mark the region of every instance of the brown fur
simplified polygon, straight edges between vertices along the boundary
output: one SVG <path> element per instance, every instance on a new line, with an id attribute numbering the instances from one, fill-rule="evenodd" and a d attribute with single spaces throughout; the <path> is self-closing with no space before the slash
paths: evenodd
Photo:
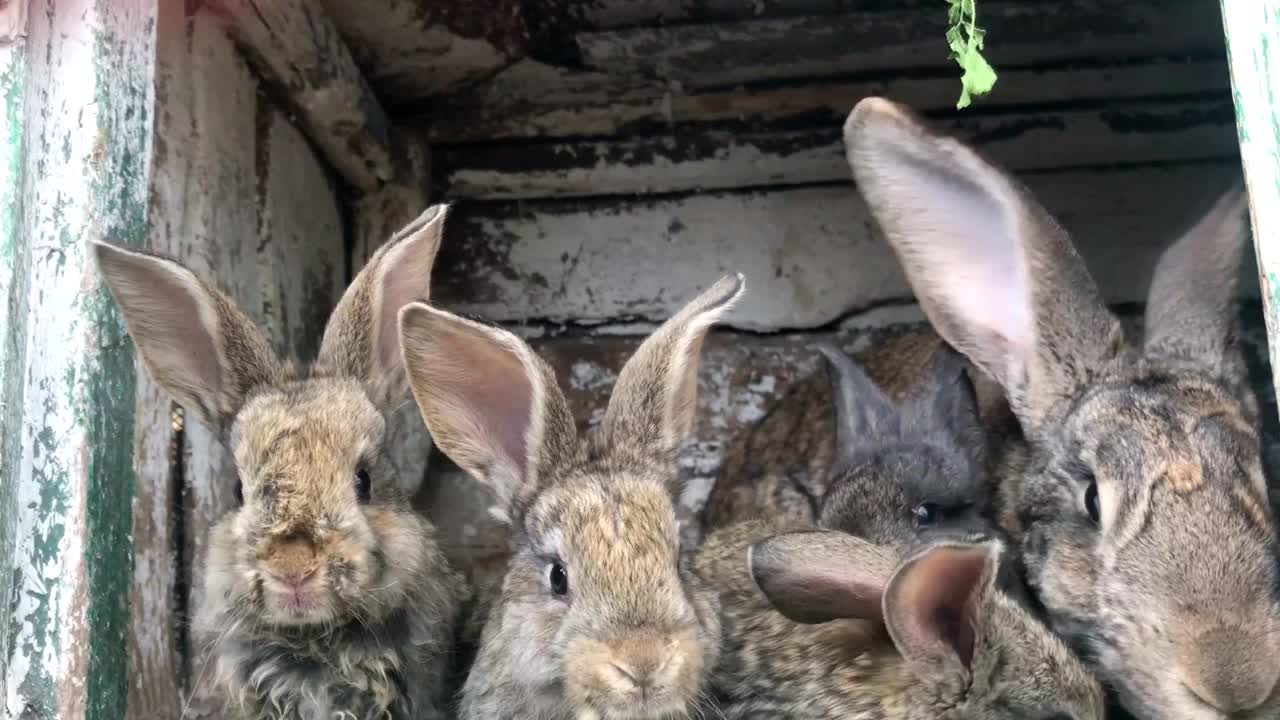
<path id="1" fill-rule="evenodd" d="M 899 637 L 901 652 L 884 624 L 915 598 L 882 599 L 899 564 L 899 551 L 836 532 L 809 531 L 806 525 L 755 521 L 717 530 L 708 539 L 694 563 L 697 572 L 720 590 L 724 644 L 721 660 L 709 683 L 726 719 L 787 717 L 792 720 L 907 720 L 1070 717 L 1079 720 L 1102 717 L 1102 692 L 1096 681 L 1061 643 L 1024 610 L 996 589 L 989 576 L 981 580 L 975 596 L 972 661 L 966 666 L 941 654 L 934 661 L 917 639 Z M 853 603 L 850 611 L 801 623 L 783 616 L 760 589 L 761 575 L 752 576 L 749 547 L 760 553 L 762 544 L 789 536 L 807 536 L 803 543 L 813 543 L 818 554 L 809 558 L 827 560 L 834 568 L 847 563 L 849 575 L 864 574 L 862 584 L 878 586 L 872 604 Z M 841 582 L 840 576 L 804 576 L 803 556 L 783 554 L 776 563 L 794 577 L 777 586 L 778 599 L 799 604 L 792 591 L 813 587 L 813 580 Z"/>
<path id="2" fill-rule="evenodd" d="M 1166 252 L 1160 262 L 1148 302 L 1144 344 L 1131 343 L 1106 307 L 1066 234 L 1020 185 L 966 146 L 932 131 L 902 108 L 875 97 L 859 103 L 846 124 L 845 139 L 856 182 L 903 264 L 910 282 L 937 332 L 1001 384 L 1024 436 L 1011 434 L 998 445 L 999 522 L 1020 544 L 1031 585 L 1055 627 L 1094 667 L 1128 710 L 1144 718 L 1274 718 L 1280 711 L 1280 615 L 1276 528 L 1267 501 L 1257 434 L 1257 401 L 1250 394 L 1236 340 L 1231 299 L 1246 234 L 1243 190 L 1235 188 Z M 1093 519 L 1089 488 L 1096 488 L 1098 517 Z"/>
<path id="3" fill-rule="evenodd" d="M 393 476 L 383 443 L 388 414 L 407 389 L 397 352 L 387 354 L 383 340 L 395 341 L 396 311 L 411 299 L 424 298 L 444 216 L 443 208 L 433 207 L 377 253 L 347 291 L 330 320 L 316 363 L 304 372 L 276 358 L 259 330 L 220 292 L 171 259 L 98 245 L 99 266 L 120 306 L 132 337 L 152 375 L 183 405 L 219 431 L 233 455 L 242 486 L 243 506 L 226 514 L 211 530 L 205 565 L 205 599 L 195 625 L 212 643 L 213 680 L 236 716 L 255 720 L 342 717 L 366 720 L 440 718 L 445 712 L 444 680 L 453 649 L 453 629 L 467 591 L 461 576 L 449 567 L 427 521 L 413 512 Z M 368 500 L 361 498 L 361 476 L 369 477 Z"/>
<path id="4" fill-rule="evenodd" d="M 486 614 L 478 656 L 462 691 L 461 717 L 467 720 L 563 718 L 615 719 L 681 717 L 699 710 L 701 678 L 717 659 L 719 630 L 713 592 L 683 566 L 673 499 L 680 492 L 675 455 L 693 421 L 699 347 L 706 332 L 742 291 L 742 279 L 726 278 L 684 308 L 645 341 L 621 371 L 602 426 L 581 438 L 550 367 L 516 336 L 421 305 L 407 307 L 401 318 L 402 347 L 413 390 L 427 425 L 441 450 L 494 493 L 512 528 L 514 551 L 498 598 L 484 600 Z"/>

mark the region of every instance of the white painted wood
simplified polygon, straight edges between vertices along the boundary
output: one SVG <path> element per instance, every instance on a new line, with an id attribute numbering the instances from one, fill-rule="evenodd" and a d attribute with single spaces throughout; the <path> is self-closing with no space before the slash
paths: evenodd
<path id="1" fill-rule="evenodd" d="M 838 16 L 809 16 L 579 33 L 576 38 L 586 67 L 612 73 L 654 76 L 680 82 L 685 87 L 721 87 L 735 84 L 911 68 L 944 68 L 950 65 L 945 37 L 947 19 L 945 8 L 930 6 L 912 10 L 855 12 Z M 1171 54 L 1221 52 L 1220 16 L 1214 4 L 1195 0 L 1170 0 L 1160 3 L 1105 3 L 1094 0 L 1074 0 L 1050 3 L 1011 3 L 988 0 L 979 10 L 987 36 L 985 54 L 996 68 L 1036 63 L 1150 57 Z"/>
<path id="2" fill-rule="evenodd" d="M 324 154 L 328 162 L 354 187 L 370 191 L 392 176 L 392 159 L 389 144 L 390 123 L 380 104 L 327 15 L 314 0 L 216 0 L 209 4 L 228 20 L 228 26 L 260 75 L 280 90 L 297 113 L 299 123 Z"/>
<path id="3" fill-rule="evenodd" d="M 375 9 L 364 3 L 347 0 L 322 0 L 322 5 L 351 48 L 356 61 L 377 91 L 387 98 L 413 100 L 457 89 L 496 72 L 524 53 L 527 38 L 521 4 L 518 0 L 503 0 L 475 3 L 468 0 L 379 0 Z"/>
<path id="4" fill-rule="evenodd" d="M 582 324 L 665 319 L 697 291 L 729 271 L 745 272 L 749 290 L 729 321 L 735 327 L 764 330 L 818 327 L 857 309 L 911 296 L 897 263 L 861 199 L 850 185 L 785 190 L 709 194 L 657 199 L 461 204 L 451 222 L 436 270 L 435 299 L 445 307 L 497 321 L 516 322 L 529 319 Z M 1191 217 L 1184 217 L 1239 171 L 1233 162 L 1107 171 L 1087 170 L 1027 175 L 1028 186 L 1075 236 L 1083 254 L 1112 302 L 1142 299 L 1157 255 Z M 1245 292 L 1256 293 L 1256 284 L 1244 283 Z"/>
<path id="5" fill-rule="evenodd" d="M 954 109 L 957 79 L 950 71 L 930 76 L 900 75 L 864 80 L 806 80 L 784 86 L 736 87 L 720 90 L 684 89 L 674 83 L 549 66 L 526 58 L 473 89 L 435 101 L 431 114 L 421 119 L 433 141 L 446 143 L 511 138 L 610 136 L 638 127 L 660 129 L 674 125 L 711 122 L 768 123 L 798 119 L 839 125 L 857 100 L 870 95 L 890 97 L 922 111 Z M 1177 96 L 1229 91 L 1227 65 L 1220 59 L 1192 61 L 1160 60 L 1135 65 L 1038 69 L 1000 68 L 998 91 L 982 99 L 983 108 L 1139 97 Z"/>
<path id="6" fill-rule="evenodd" d="M 847 180 L 849 172 L 839 123 L 829 127 L 798 131 L 743 133 L 719 131 L 650 137 L 523 145 L 518 152 L 501 145 L 442 148 L 435 156 L 450 197 L 473 199 L 526 199 L 799 185 Z M 974 144 L 1004 166 L 1019 171 L 1230 158 L 1238 152 L 1231 101 L 1225 96 L 1217 100 L 1116 106 L 1103 110 L 1020 112 L 975 116 L 963 115 L 943 125 Z"/>

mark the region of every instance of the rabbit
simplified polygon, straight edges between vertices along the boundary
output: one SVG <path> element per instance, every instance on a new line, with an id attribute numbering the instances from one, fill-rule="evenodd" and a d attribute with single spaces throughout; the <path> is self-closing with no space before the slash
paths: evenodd
<path id="1" fill-rule="evenodd" d="M 1268 500 L 1259 446 L 1257 398 L 1251 395 L 1234 324 L 1233 292 L 1246 239 L 1246 196 L 1238 183 L 1161 255 L 1150 286 L 1141 345 L 1127 339 L 1065 232 L 1019 183 L 959 141 L 937 133 L 900 105 L 875 97 L 859 101 L 843 127 L 853 177 L 936 332 L 1000 385 L 1019 428 L 992 448 L 997 476 L 995 498 L 997 520 L 1022 553 L 1028 583 L 1055 630 L 1089 663 L 1124 708 L 1138 717 L 1165 720 L 1276 717 L 1280 714 L 1280 587 L 1276 525 Z"/>
<path id="2" fill-rule="evenodd" d="M 877 543 L 912 542 L 937 530 L 984 535 L 995 529 L 987 518 L 991 488 L 985 450 L 986 435 L 979 417 L 979 400 L 965 360 L 933 335 L 906 331 L 879 341 L 859 356 L 861 367 L 831 343 L 819 344 L 828 371 L 800 379 L 784 393 L 764 419 L 735 442 L 709 498 L 704 516 L 704 531 L 755 518 L 792 519 L 848 531 Z"/>
<path id="3" fill-rule="evenodd" d="M 986 469 L 984 436 L 978 417 L 977 401 L 961 355 L 944 346 L 935 351 L 926 372 L 928 380 L 900 403 L 894 403 L 841 349 L 825 343 L 817 347 L 825 358 L 834 406 L 835 424 L 835 450 L 827 486 L 817 511 L 818 526 L 845 531 L 877 544 L 913 544 L 929 538 L 979 539 L 990 536 L 995 527 L 988 519 L 990 489 Z"/>
<path id="4" fill-rule="evenodd" d="M 444 679 L 451 660 L 454 627 L 469 591 L 461 575 L 449 566 L 428 522 L 413 512 L 394 478 L 381 473 L 390 466 L 382 443 L 388 414 L 409 393 L 398 344 L 398 311 L 412 300 L 425 298 L 448 207 L 435 205 L 383 245 L 346 290 L 328 322 L 316 361 L 304 371 L 276 357 L 261 331 L 220 291 L 173 259 L 95 242 L 97 262 L 149 373 L 179 404 L 217 432 L 232 454 L 239 474 L 241 506 L 227 513 L 211 528 L 204 566 L 204 598 L 194 628 L 212 639 L 211 676 L 232 714 L 247 720 L 317 720 L 337 717 L 365 720 L 443 718 L 447 699 Z"/>
<path id="5" fill-rule="evenodd" d="M 421 304 L 410 305 L 401 315 L 401 343 L 413 393 L 437 447 L 495 495 L 497 507 L 511 525 L 514 551 L 498 597 L 490 602 L 476 659 L 462 688 L 460 716 L 463 720 L 570 718 L 622 719 L 679 717 L 699 712 L 702 674 L 715 664 L 720 646 L 715 594 L 690 575 L 681 549 L 674 502 L 681 488 L 675 457 L 694 420 L 699 352 L 706 332 L 738 299 L 745 285 L 741 275 L 724 278 L 678 312 L 641 344 L 620 372 L 601 425 L 579 438 L 570 409 L 550 367 L 516 336 Z"/>
<path id="6" fill-rule="evenodd" d="M 725 719 L 780 718 L 794 720 L 1100 720 L 1104 715 L 1104 694 L 1097 680 L 1055 635 L 996 586 L 1002 554 L 999 540 L 974 544 L 940 540 L 903 555 L 902 546 L 879 545 L 837 530 L 822 530 L 789 521 L 749 521 L 713 532 L 695 558 L 694 570 L 719 589 L 724 639 L 722 656 L 708 683 Z"/>

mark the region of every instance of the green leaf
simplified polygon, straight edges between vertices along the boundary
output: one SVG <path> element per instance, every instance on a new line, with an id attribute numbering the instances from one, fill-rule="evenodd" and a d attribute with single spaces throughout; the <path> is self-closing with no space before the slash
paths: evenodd
<path id="1" fill-rule="evenodd" d="M 998 75 L 981 54 L 985 41 L 986 31 L 976 25 L 976 0 L 947 0 L 949 26 L 945 36 L 950 51 L 948 56 L 958 64 L 963 71 L 961 79 L 962 91 L 957 103 L 958 110 L 969 106 L 973 97 L 984 95 L 992 90 Z"/>
<path id="2" fill-rule="evenodd" d="M 961 96 L 957 103 L 957 109 L 962 109 L 970 104 L 970 95 L 979 96 L 984 95 L 991 91 L 997 79 L 997 75 L 995 71 L 976 49 L 971 47 L 966 56 L 962 59 L 961 64 L 965 71 L 961 78 L 962 88 Z"/>

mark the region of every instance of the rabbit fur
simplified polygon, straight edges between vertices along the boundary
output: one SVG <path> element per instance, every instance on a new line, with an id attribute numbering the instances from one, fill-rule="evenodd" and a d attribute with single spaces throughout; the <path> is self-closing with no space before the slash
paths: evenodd
<path id="1" fill-rule="evenodd" d="M 696 557 L 695 570 L 719 590 L 724 638 L 721 661 L 710 678 L 710 689 L 726 719 L 785 718 L 792 720 L 1101 720 L 1105 698 L 1100 685 L 1059 639 L 996 586 L 1001 544 L 993 541 L 981 544 L 933 543 L 904 556 L 900 548 L 874 544 L 848 534 L 784 521 L 750 521 L 714 531 Z"/>
<path id="2" fill-rule="evenodd" d="M 739 276 L 725 278 L 687 305 L 643 342 L 621 371 L 601 425 L 580 438 L 567 402 L 550 367 L 516 336 L 418 303 L 402 311 L 401 344 L 413 391 L 434 441 L 451 459 L 494 493 L 498 507 L 510 522 L 514 549 L 499 597 L 490 602 L 477 657 L 462 690 L 461 717 L 465 720 L 568 718 L 620 719 L 682 717 L 699 712 L 702 676 L 717 659 L 719 632 L 714 592 L 690 573 L 681 552 L 674 502 L 680 490 L 675 454 L 691 428 L 694 416 L 699 352 L 706 332 L 738 299 L 744 283 Z"/>
<path id="3" fill-rule="evenodd" d="M 1126 338 L 1066 234 L 1018 182 L 962 143 L 933 131 L 904 108 L 879 97 L 858 103 L 844 127 L 846 148 L 855 181 L 902 266 L 935 331 L 1000 385 L 1019 426 L 995 447 L 997 474 L 996 510 L 1001 527 L 1019 544 L 1031 589 L 1045 608 L 1052 626 L 1087 660 L 1127 710 L 1144 719 L 1197 720 L 1280 717 L 1280 603 L 1276 527 L 1268 501 L 1259 448 L 1257 401 L 1249 390 L 1234 323 L 1233 292 L 1247 233 L 1244 189 L 1234 186 L 1160 258 L 1149 293 L 1141 345 Z"/>
<path id="4" fill-rule="evenodd" d="M 454 627 L 468 588 L 437 546 L 432 525 L 413 511 L 394 477 L 382 443 L 389 414 L 408 392 L 396 337 L 399 308 L 413 300 L 425 298 L 447 208 L 435 205 L 389 241 L 371 259 L 344 294 L 328 322 L 316 361 L 304 371 L 277 357 L 258 328 L 221 292 L 173 259 L 97 243 L 97 261 L 149 373 L 187 410 L 216 431 L 233 455 L 241 484 L 242 506 L 227 513 L 211 530 L 204 565 L 204 597 L 194 627 L 212 641 L 210 676 L 234 716 L 251 720 L 411 720 L 444 717 L 446 672 L 452 653 Z"/>

